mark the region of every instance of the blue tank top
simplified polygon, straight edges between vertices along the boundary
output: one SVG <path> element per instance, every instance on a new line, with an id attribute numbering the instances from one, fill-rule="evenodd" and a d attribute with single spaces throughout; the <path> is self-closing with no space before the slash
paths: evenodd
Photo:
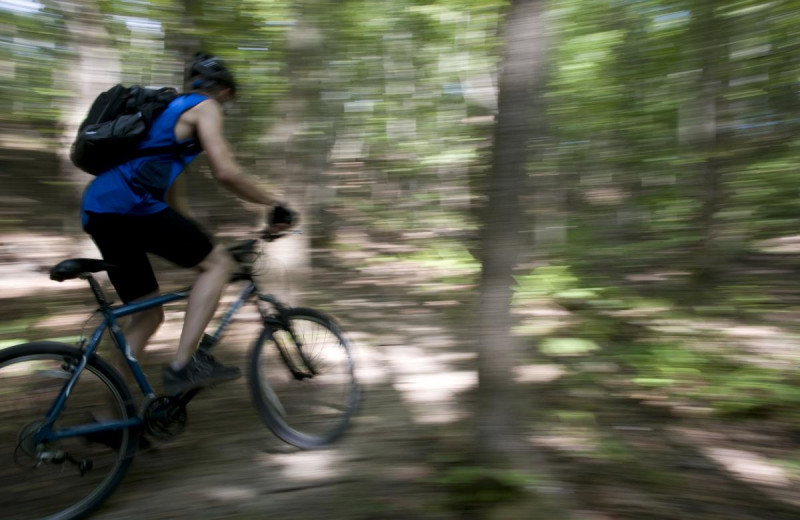
<path id="1" fill-rule="evenodd" d="M 82 225 L 86 227 L 88 219 L 87 212 L 133 215 L 149 215 L 168 208 L 165 198 L 167 192 L 177 177 L 202 150 L 197 146 L 190 152 L 179 155 L 168 153 L 161 155 L 140 157 L 117 166 L 99 175 L 87 186 L 82 199 Z M 139 149 L 167 146 L 197 144 L 194 138 L 178 142 L 174 132 L 176 124 L 181 114 L 209 98 L 205 95 L 193 93 L 177 96 L 154 122 L 145 140 L 140 143 Z"/>

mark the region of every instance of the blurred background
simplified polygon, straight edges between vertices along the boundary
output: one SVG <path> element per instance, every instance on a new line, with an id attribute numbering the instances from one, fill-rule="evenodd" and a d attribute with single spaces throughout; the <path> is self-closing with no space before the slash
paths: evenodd
<path id="1" fill-rule="evenodd" d="M 75 341 L 91 311 L 91 293 L 79 282 L 51 283 L 46 269 L 69 256 L 98 256 L 79 224 L 79 197 L 91 177 L 69 163 L 69 145 L 93 98 L 116 83 L 182 87 L 185 64 L 199 48 L 224 58 L 241 84 L 239 98 L 226 117 L 226 133 L 244 169 L 302 211 L 302 234 L 270 247 L 263 285 L 295 304 L 317 307 L 337 315 L 357 346 L 366 402 L 349 435 L 328 451 L 291 454 L 271 440 L 250 408 L 244 382 L 230 395 L 210 394 L 190 412 L 192 425 L 176 444 L 139 462 L 98 518 L 308 518 L 363 519 L 377 518 L 774 519 L 800 518 L 800 187 L 797 174 L 800 116 L 800 4 L 791 0 L 339 0 L 0 0 L 0 348 L 44 337 Z M 193 216 L 225 242 L 258 229 L 264 216 L 220 189 L 202 157 L 186 173 Z M 148 361 L 155 372 L 176 345 L 183 307 L 173 303 Z M 192 275 L 155 260 L 164 290 L 187 284 Z M 241 335 L 223 344 L 227 356 L 243 362 L 252 336 Z"/>

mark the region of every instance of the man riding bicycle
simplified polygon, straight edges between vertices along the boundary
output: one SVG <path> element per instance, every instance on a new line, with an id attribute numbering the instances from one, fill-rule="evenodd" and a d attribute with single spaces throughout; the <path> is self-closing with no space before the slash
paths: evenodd
<path id="1" fill-rule="evenodd" d="M 177 188 L 180 174 L 201 151 L 206 151 L 216 182 L 242 200 L 271 207 L 271 233 L 287 230 L 293 223 L 294 214 L 280 204 L 251 178 L 243 174 L 223 135 L 223 104 L 232 100 L 236 93 L 236 83 L 233 76 L 219 59 L 199 54 L 191 66 L 192 93 L 177 96 L 154 121 L 147 136 L 139 145 L 140 149 L 174 146 L 182 151 L 137 157 L 99 174 L 88 186 L 82 199 L 82 222 L 84 230 L 90 234 L 105 260 L 115 265 L 108 273 L 110 280 L 124 303 L 150 298 L 158 294 L 158 285 L 146 253 L 153 253 L 181 267 L 196 269 L 199 273 L 190 293 L 178 348 L 172 363 L 163 370 L 164 389 L 168 393 L 173 394 L 240 377 L 239 368 L 223 366 L 207 353 L 198 352 L 198 344 L 218 305 L 224 287 L 236 264 L 224 246 L 217 244 L 194 222 L 188 218 L 185 201 Z M 149 340 L 164 320 L 163 308 L 157 307 L 131 316 L 124 332 L 134 357 L 139 358 Z"/>

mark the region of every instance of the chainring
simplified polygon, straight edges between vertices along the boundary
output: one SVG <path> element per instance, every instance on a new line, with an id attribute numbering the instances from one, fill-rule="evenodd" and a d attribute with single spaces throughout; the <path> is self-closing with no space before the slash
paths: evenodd
<path id="1" fill-rule="evenodd" d="M 187 423 L 187 413 L 185 405 L 182 401 L 173 396 L 162 396 L 156 398 L 148 404 L 145 410 L 144 415 L 145 428 L 149 435 L 161 440 L 168 440 L 175 437 L 184 431 Z"/>

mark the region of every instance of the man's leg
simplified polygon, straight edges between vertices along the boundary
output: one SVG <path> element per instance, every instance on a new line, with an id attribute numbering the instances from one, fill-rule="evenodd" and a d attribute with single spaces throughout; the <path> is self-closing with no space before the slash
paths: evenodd
<path id="1" fill-rule="evenodd" d="M 131 349 L 132 354 L 140 364 L 142 363 L 144 350 L 151 337 L 154 335 L 164 320 L 164 309 L 160 306 L 155 308 L 149 309 L 129 316 L 123 326 L 124 335 Z M 114 354 L 113 363 L 115 367 L 121 373 L 126 376 L 132 375 L 127 368 L 127 364 L 117 349 Z M 140 301 L 152 298 L 158 296 L 159 292 L 155 291 L 133 300 L 134 301 Z"/>
<path id="2" fill-rule="evenodd" d="M 155 333 L 164 321 L 164 309 L 160 306 L 155 308 L 149 309 L 135 314 L 130 317 L 130 320 L 123 329 L 127 340 L 133 354 L 137 361 L 141 361 L 143 352 L 149 340 Z M 154 293 L 150 295 L 137 300 L 140 300 L 155 297 L 159 293 Z"/>
<path id="3" fill-rule="evenodd" d="M 116 266 L 108 271 L 108 275 L 120 298 L 125 304 L 154 297 L 159 294 L 158 284 L 146 253 L 146 247 L 141 236 L 148 234 L 140 232 L 142 218 L 111 214 L 90 214 L 86 231 L 89 232 L 105 260 Z M 142 353 L 148 341 L 164 320 L 163 308 L 159 307 L 137 313 L 123 319 L 121 323 L 127 341 L 134 356 L 141 362 Z M 111 362 L 119 372 L 130 379 L 130 372 L 120 352 L 116 348 Z"/>
<path id="4" fill-rule="evenodd" d="M 146 346 L 152 336 L 164 321 L 164 309 L 161 306 L 145 310 L 127 317 L 122 327 L 124 335 L 133 355 L 139 363 L 143 364 L 143 354 Z M 89 443 L 98 443 L 119 450 L 122 442 L 122 430 L 115 431 L 104 431 L 84 436 Z M 119 413 L 117 401 L 107 394 L 106 409 L 90 411 L 89 416 L 93 421 L 98 422 L 122 419 Z M 134 383 L 133 375 L 123 357 L 123 353 L 115 348 L 111 361 L 112 365 L 121 373 L 130 385 Z M 152 446 L 150 442 L 143 434 L 139 439 L 139 450 L 149 450 Z M 157 290 L 131 301 L 140 301 L 158 296 L 159 292 Z"/>
<path id="5" fill-rule="evenodd" d="M 235 267 L 235 262 L 224 246 L 214 246 L 209 237 L 193 222 L 170 207 L 160 212 L 145 217 L 140 220 L 148 252 L 153 253 L 181 267 L 198 269 L 200 273 L 190 293 L 182 332 L 177 352 L 172 364 L 163 370 L 164 388 L 167 393 L 173 394 L 237 378 L 242 374 L 238 368 L 223 366 L 206 353 L 195 355 L 201 338 L 217 307 L 223 290 Z"/>
<path id="6" fill-rule="evenodd" d="M 205 329 L 216 311 L 224 288 L 230 278 L 235 267 L 235 262 L 224 246 L 217 245 L 205 259 L 197 267 L 201 272 L 192 288 L 188 301 L 184 323 L 177 353 L 171 367 L 175 371 L 182 369 L 187 365 L 196 351 L 200 340 Z"/>

